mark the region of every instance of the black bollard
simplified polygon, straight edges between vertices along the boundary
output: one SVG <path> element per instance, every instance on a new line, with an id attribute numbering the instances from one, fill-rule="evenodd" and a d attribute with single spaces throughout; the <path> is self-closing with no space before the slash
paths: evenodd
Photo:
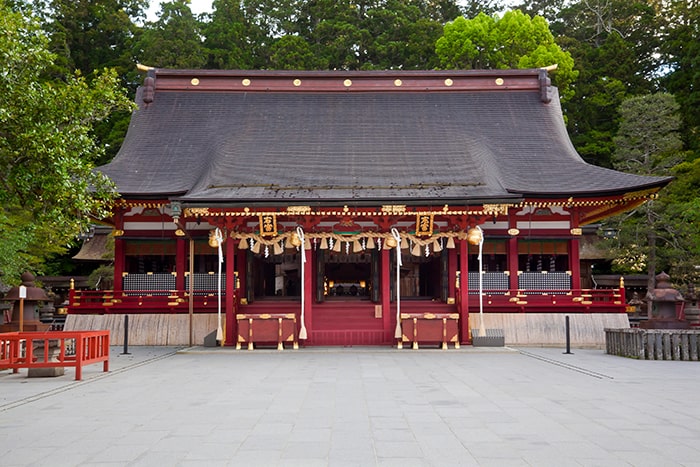
<path id="1" fill-rule="evenodd" d="M 129 320 L 129 316 L 125 314 L 124 319 L 124 336 L 123 351 L 122 355 L 129 355 L 128 348 L 128 338 Z"/>
<path id="2" fill-rule="evenodd" d="M 570 350 L 570 317 L 566 315 L 565 320 L 566 344 L 566 352 L 563 353 L 565 354 L 573 354 Z"/>

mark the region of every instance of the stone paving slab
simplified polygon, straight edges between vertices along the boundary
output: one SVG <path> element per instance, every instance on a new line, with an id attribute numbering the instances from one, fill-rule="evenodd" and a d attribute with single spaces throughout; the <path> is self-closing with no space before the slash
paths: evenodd
<path id="1" fill-rule="evenodd" d="M 75 382 L 72 368 L 57 378 L 27 378 L 25 369 L 19 375 L 0 370 L 0 466 L 167 466 L 505 466 L 700 466 L 700 406 L 697 402 L 700 368 L 697 362 L 641 361 L 609 356 L 598 350 L 573 350 L 572 355 L 555 348 L 464 348 L 457 350 L 366 348 L 314 348 L 279 352 L 275 350 L 237 351 L 227 348 L 130 347 L 130 355 L 121 355 L 121 348 L 112 348 L 109 374 L 102 373 L 100 364 L 83 367 L 84 381 Z"/>
<path id="2" fill-rule="evenodd" d="M 110 373 L 103 373 L 103 362 L 83 366 L 81 381 L 75 381 L 75 368 L 66 367 L 64 376 L 41 378 L 27 378 L 27 369 L 21 369 L 15 374 L 10 370 L 0 370 L 0 411 L 19 404 L 79 386 L 96 379 L 110 376 L 140 365 L 151 363 L 161 358 L 165 358 L 178 352 L 183 347 L 162 347 L 132 346 L 127 348 L 124 354 L 124 346 L 112 346 L 110 350 Z"/>

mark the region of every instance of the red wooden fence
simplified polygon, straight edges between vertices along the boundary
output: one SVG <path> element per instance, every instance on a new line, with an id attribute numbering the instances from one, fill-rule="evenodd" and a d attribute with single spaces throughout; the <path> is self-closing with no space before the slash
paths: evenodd
<path id="1" fill-rule="evenodd" d="M 17 374 L 20 368 L 42 368 L 75 367 L 75 380 L 82 380 L 82 366 L 96 363 L 103 362 L 103 372 L 109 372 L 109 364 L 110 336 L 108 330 L 99 331 L 65 331 L 0 333 L 0 369 L 11 369 Z M 35 348 L 44 350 L 35 354 Z M 51 349 L 58 349 L 57 353 Z"/>
<path id="2" fill-rule="evenodd" d="M 484 289 L 484 312 L 513 313 L 529 312 L 546 313 L 625 313 L 624 289 L 521 290 L 492 290 Z M 189 313 L 189 293 L 181 290 L 159 291 L 108 291 L 70 290 L 69 314 L 172 313 Z M 217 309 L 217 292 L 207 291 L 193 297 L 193 313 L 215 313 Z M 478 293 L 470 293 L 468 297 L 470 310 L 478 309 Z M 298 305 L 298 298 L 289 300 Z M 312 304 L 315 309 L 320 304 Z M 337 307 L 340 302 L 333 302 Z"/>

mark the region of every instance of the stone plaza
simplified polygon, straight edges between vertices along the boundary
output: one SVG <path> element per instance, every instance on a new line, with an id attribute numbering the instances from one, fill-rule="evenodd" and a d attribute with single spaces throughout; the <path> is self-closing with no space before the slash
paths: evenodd
<path id="1" fill-rule="evenodd" d="M 110 373 L 102 373 L 101 364 L 84 367 L 82 381 L 74 381 L 74 369 L 67 369 L 64 376 L 52 378 L 27 378 L 26 372 L 0 371 L 0 465 L 13 466 L 384 466 L 700 466 L 700 406 L 697 402 L 700 374 L 697 362 L 635 360 L 607 355 L 602 350 L 574 349 L 567 355 L 562 348 L 465 348 L 454 350 L 333 347 L 278 351 L 274 350 L 236 351 L 229 348 L 138 347 L 125 354 L 120 347 L 112 347 Z"/>

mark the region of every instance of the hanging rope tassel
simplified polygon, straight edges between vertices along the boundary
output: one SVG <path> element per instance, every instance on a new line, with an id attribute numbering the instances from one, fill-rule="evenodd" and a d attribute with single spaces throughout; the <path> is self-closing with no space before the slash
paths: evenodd
<path id="1" fill-rule="evenodd" d="M 300 318 L 301 322 L 301 326 L 299 334 L 299 339 L 307 340 L 307 332 L 305 324 L 305 279 L 306 247 L 303 229 L 299 225 L 296 231 L 301 243 L 301 313 Z"/>
<path id="2" fill-rule="evenodd" d="M 480 321 L 479 336 L 485 336 L 485 328 L 483 312 L 483 274 L 484 276 L 482 253 L 483 255 L 483 249 L 484 237 L 482 229 L 478 225 L 476 228 L 480 231 L 478 262 L 479 260 L 479 305 Z"/>
<path id="3" fill-rule="evenodd" d="M 400 267 L 402 266 L 401 253 L 401 238 L 399 233 L 396 228 L 392 228 L 391 233 L 397 244 L 396 245 L 396 296 L 397 306 L 396 319 L 395 338 L 402 339 L 402 332 L 400 316 Z"/>
<path id="4" fill-rule="evenodd" d="M 223 238 L 221 230 L 217 227 L 215 230 L 215 238 L 218 244 L 218 268 L 217 283 L 218 315 L 217 314 L 218 321 L 218 325 L 216 337 L 216 340 L 223 343 L 223 331 L 222 327 L 221 304 L 221 284 L 222 264 L 224 260 L 223 256 L 222 247 Z"/>

